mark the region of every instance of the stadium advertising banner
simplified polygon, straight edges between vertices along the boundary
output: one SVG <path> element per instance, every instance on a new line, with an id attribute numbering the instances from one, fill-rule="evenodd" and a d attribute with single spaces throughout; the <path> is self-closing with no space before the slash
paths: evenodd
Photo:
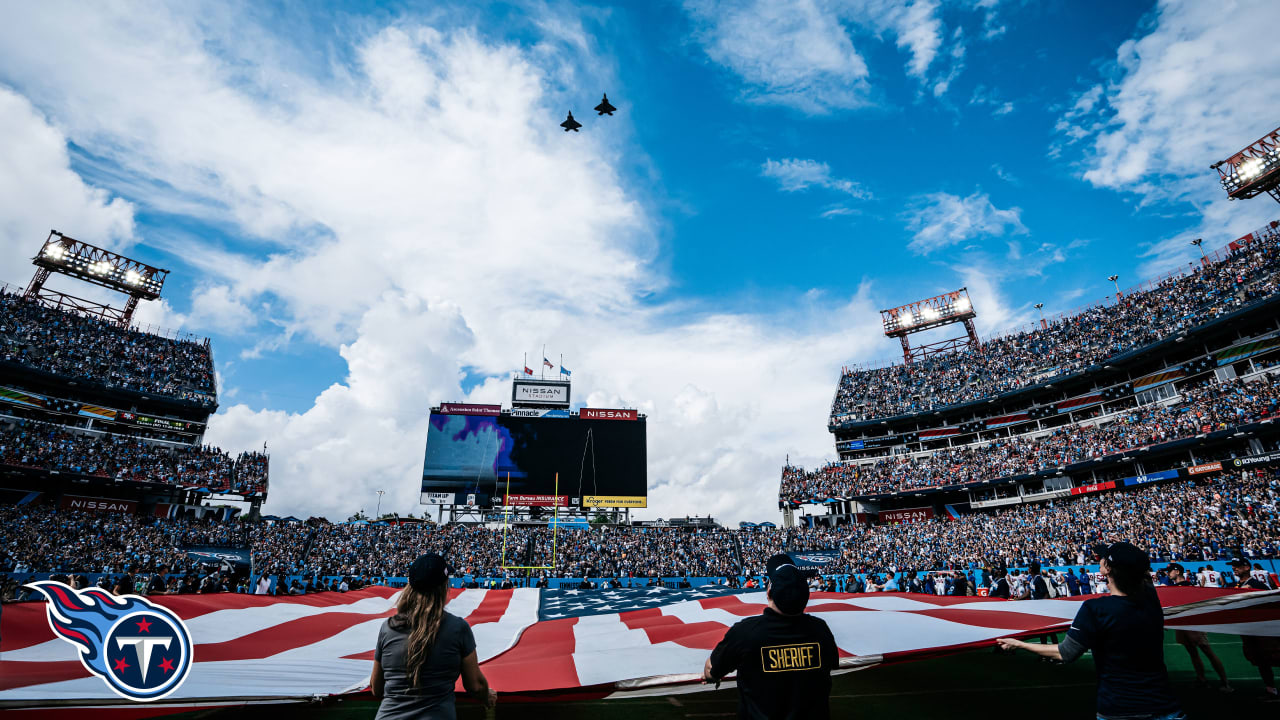
<path id="1" fill-rule="evenodd" d="M 423 492 L 421 496 L 421 504 L 450 505 L 455 504 L 456 493 L 450 492 Z"/>
<path id="2" fill-rule="evenodd" d="M 197 562 L 205 564 L 216 564 L 227 563 L 233 566 L 249 567 L 251 563 L 250 549 L 231 548 L 215 546 L 191 546 L 182 549 L 188 557 Z"/>
<path id="3" fill-rule="evenodd" d="M 840 553 L 836 550 L 821 550 L 817 551 L 791 552 L 790 554 L 797 567 L 805 568 L 810 567 L 824 567 L 833 563 L 839 559 Z"/>
<path id="4" fill-rule="evenodd" d="M 881 510 L 878 514 L 880 524 L 895 523 L 911 523 L 933 518 L 935 513 L 931 506 L 929 507 L 922 507 L 891 510 Z"/>
<path id="5" fill-rule="evenodd" d="M 613 496 L 587 495 L 583 497 L 583 507 L 647 508 L 647 497 L 643 496 Z"/>
<path id="6" fill-rule="evenodd" d="M 1199 464 L 1188 468 L 1188 473 L 1191 475 L 1195 475 L 1221 471 L 1223 467 L 1221 462 L 1210 462 L 1212 463 Z"/>
<path id="7" fill-rule="evenodd" d="M 580 408 L 579 417 L 583 419 L 618 420 L 629 420 L 633 421 L 638 419 L 638 411 L 634 409 L 612 409 L 590 408 Z"/>
<path id="8" fill-rule="evenodd" d="M 1098 483 L 1074 488 L 1070 491 L 1072 496 L 1102 491 L 1103 490 L 1113 489 L 1117 486 L 1115 481 L 1108 481 L 1106 482 Z"/>
<path id="9" fill-rule="evenodd" d="M 1268 453 L 1265 454 L 1239 458 L 1235 458 L 1230 461 L 1233 468 L 1237 468 L 1262 467 L 1280 463 L 1280 453 Z"/>
<path id="10" fill-rule="evenodd" d="M 135 514 L 138 503 L 132 501 L 106 498 L 70 495 L 64 495 L 61 500 L 60 509 L 119 514 Z"/>
<path id="11" fill-rule="evenodd" d="M 534 404 L 568 408 L 570 404 L 570 386 L 566 383 L 558 383 L 541 381 L 517 380 L 513 383 L 512 404 Z"/>
<path id="12" fill-rule="evenodd" d="M 510 415 L 518 417 L 537 417 L 560 418 L 567 418 L 571 417 L 570 413 L 565 409 L 555 408 L 546 409 L 542 408 L 514 408 L 509 411 Z"/>
<path id="13" fill-rule="evenodd" d="M 501 405 L 446 403 L 441 403 L 441 413 L 447 414 L 470 415 L 483 415 L 496 416 L 500 414 L 501 409 Z"/>
<path id="14" fill-rule="evenodd" d="M 424 504 L 443 504 L 426 498 L 447 494 L 479 494 L 500 501 L 506 496 L 533 496 L 585 498 L 607 498 L 593 506 L 647 507 L 647 474 L 646 423 L 642 420 L 627 422 L 576 417 L 528 417 L 513 415 L 462 415 L 437 412 L 430 415 L 421 489 Z"/>
<path id="15" fill-rule="evenodd" d="M 1177 469 L 1170 470 L 1130 477 L 1123 479 L 1123 486 L 1127 487 L 1141 485 L 1168 479 L 1172 479 L 1178 477 L 1180 473 Z"/>
<path id="16" fill-rule="evenodd" d="M 566 507 L 570 504 L 568 496 L 560 495 L 510 494 L 505 496 L 505 506 L 512 506 L 543 507 Z"/>

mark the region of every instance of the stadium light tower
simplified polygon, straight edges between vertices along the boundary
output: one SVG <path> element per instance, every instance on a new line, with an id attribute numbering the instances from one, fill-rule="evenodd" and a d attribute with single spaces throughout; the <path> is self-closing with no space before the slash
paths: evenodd
<path id="1" fill-rule="evenodd" d="M 903 349 L 904 362 L 908 364 L 931 355 L 968 348 L 980 352 L 981 348 L 973 323 L 976 314 L 965 287 L 957 290 L 894 308 L 881 311 L 883 328 L 886 336 L 899 338 Z M 966 330 L 966 336 L 911 347 L 908 335 L 961 322 Z"/>
<path id="2" fill-rule="evenodd" d="M 1043 312 L 1044 303 L 1037 303 L 1033 306 L 1039 311 L 1041 328 L 1043 329 L 1047 329 L 1047 323 L 1044 317 Z"/>
<path id="3" fill-rule="evenodd" d="M 52 307 L 67 308 L 113 321 L 122 326 L 128 327 L 139 300 L 154 300 L 159 298 L 168 270 L 159 269 L 64 235 L 52 229 L 40 252 L 32 261 L 37 270 L 23 296 Z M 58 273 L 126 294 L 129 298 L 123 310 L 44 288 L 44 284 L 52 273 Z"/>
<path id="4" fill-rule="evenodd" d="M 1211 168 L 1218 171 L 1220 181 L 1230 200 L 1250 198 L 1265 192 L 1280 203 L 1280 127 L 1230 157 L 1212 165 Z"/>
<path id="5" fill-rule="evenodd" d="M 1202 244 L 1204 239 L 1198 238 L 1189 242 L 1190 244 L 1197 247 L 1200 251 L 1202 255 L 1202 264 L 1207 265 L 1208 261 L 1207 255 L 1203 249 Z"/>
<path id="6" fill-rule="evenodd" d="M 375 490 L 378 497 L 377 505 L 377 509 L 375 513 L 375 521 L 380 518 L 380 505 L 382 497 L 386 492 L 383 490 Z"/>
<path id="7" fill-rule="evenodd" d="M 1113 274 L 1108 277 L 1108 280 L 1112 281 L 1115 287 L 1116 293 L 1116 299 L 1119 300 L 1123 298 L 1123 296 L 1118 286 L 1118 274 Z"/>

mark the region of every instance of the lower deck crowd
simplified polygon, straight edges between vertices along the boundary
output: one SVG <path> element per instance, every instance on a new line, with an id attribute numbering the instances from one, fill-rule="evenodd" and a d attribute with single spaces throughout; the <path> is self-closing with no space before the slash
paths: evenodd
<path id="1" fill-rule="evenodd" d="M 0 572 L 9 573 L 10 583 L 34 573 L 161 576 L 165 591 L 236 589 L 231 581 L 202 567 L 182 550 L 186 546 L 247 542 L 252 550 L 254 575 L 349 578 L 352 583 L 405 575 L 410 561 L 426 550 L 446 555 L 458 577 L 499 578 L 516 576 L 502 566 L 550 565 L 540 576 L 580 578 L 734 577 L 760 575 L 769 556 L 780 551 L 829 550 L 837 556 L 822 572 L 832 575 L 854 574 L 876 586 L 917 581 L 938 583 L 959 573 L 1029 566 L 1032 562 L 1060 566 L 1087 564 L 1094 544 L 1124 539 L 1145 548 L 1155 559 L 1189 564 L 1242 556 L 1252 559 L 1280 557 L 1280 473 L 1269 470 L 1216 476 L 971 514 L 889 525 L 699 531 L 662 527 L 613 527 L 557 531 L 552 562 L 552 533 L 544 528 L 512 528 L 505 531 L 462 525 L 375 525 L 235 522 L 219 524 L 182 520 L 87 514 L 36 507 L 0 507 Z M 210 574 L 216 577 L 211 589 L 203 583 Z"/>

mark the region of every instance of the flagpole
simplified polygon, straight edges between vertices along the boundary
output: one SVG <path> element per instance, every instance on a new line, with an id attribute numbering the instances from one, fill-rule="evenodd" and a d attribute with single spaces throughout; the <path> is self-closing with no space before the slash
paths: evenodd
<path id="1" fill-rule="evenodd" d="M 546 365 L 545 352 L 545 343 L 542 347 L 542 354 L 544 359 L 540 365 L 540 379 L 545 380 L 545 369 Z"/>
<path id="2" fill-rule="evenodd" d="M 560 357 L 560 379 L 562 380 L 564 379 L 563 364 L 563 354 L 561 354 Z"/>
<path id="3" fill-rule="evenodd" d="M 524 360 L 523 360 L 521 376 L 525 375 L 524 374 L 524 369 L 527 368 L 527 352 L 525 352 L 524 355 Z"/>

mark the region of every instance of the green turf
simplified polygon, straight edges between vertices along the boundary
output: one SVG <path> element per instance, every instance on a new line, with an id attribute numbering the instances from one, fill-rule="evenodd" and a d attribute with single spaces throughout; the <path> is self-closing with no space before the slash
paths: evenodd
<path id="1" fill-rule="evenodd" d="M 931 718 L 988 720 L 992 717 L 1094 718 L 1094 682 L 1092 658 L 1088 655 L 1070 666 L 1044 663 L 1028 653 L 998 654 L 985 650 L 911 663 L 874 668 L 835 677 L 831 703 L 832 718 Z M 648 720 L 736 717 L 736 690 L 724 690 L 666 697 L 499 706 L 490 717 L 477 705 L 459 704 L 459 720 L 478 720 L 488 717 L 516 719 L 551 718 L 558 720 Z M 1223 661 L 1236 692 L 1230 695 L 1196 687 L 1194 672 L 1185 650 L 1174 642 L 1172 631 L 1166 633 L 1166 660 L 1175 689 L 1190 718 L 1280 717 L 1280 705 L 1260 703 L 1262 685 L 1255 667 L 1244 661 L 1238 636 L 1210 635 L 1213 648 Z M 369 720 L 376 714 L 375 703 L 345 701 L 310 707 L 265 707 L 213 713 L 205 717 L 228 720 L 232 717 L 265 720 L 304 717 L 313 720 Z M 1212 681 L 1215 677 L 1211 667 L 1206 667 Z"/>

